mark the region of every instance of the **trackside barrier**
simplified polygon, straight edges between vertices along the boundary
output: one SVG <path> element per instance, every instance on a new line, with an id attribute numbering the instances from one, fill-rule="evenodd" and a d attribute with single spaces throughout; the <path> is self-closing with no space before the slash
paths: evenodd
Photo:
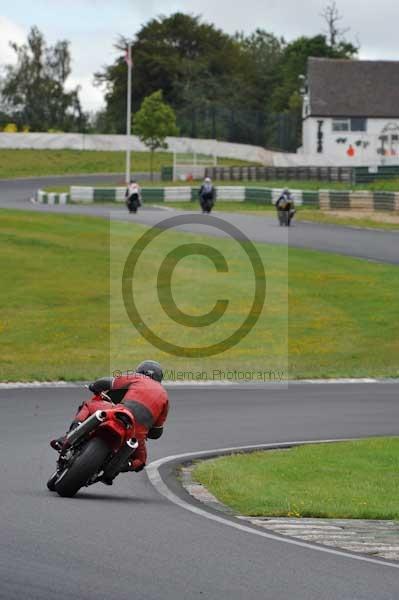
<path id="1" fill-rule="evenodd" d="M 191 201 L 192 199 L 191 191 L 191 187 L 182 187 L 170 188 L 166 187 L 164 190 L 164 202 L 173 201 Z"/>
<path id="2" fill-rule="evenodd" d="M 399 211 L 399 192 L 369 191 L 346 191 L 328 190 L 310 191 L 289 189 L 297 205 L 311 207 L 324 210 L 366 210 Z M 98 188 L 79 186 L 71 186 L 70 193 L 49 193 L 40 189 L 36 194 L 35 201 L 40 203 L 51 204 L 64 204 L 71 202 L 97 203 L 102 202 L 124 202 L 126 187 L 108 188 Z M 271 205 L 276 203 L 284 188 L 245 187 L 241 186 L 216 186 L 216 197 L 219 201 L 242 202 L 249 202 L 261 205 Z M 177 187 L 142 187 L 142 199 L 144 203 L 193 202 L 198 202 L 199 187 L 183 186 Z"/>
<path id="3" fill-rule="evenodd" d="M 53 205 L 63 205 L 69 203 L 70 199 L 70 194 L 66 193 L 58 193 L 46 192 L 42 190 L 38 190 L 35 196 L 32 200 L 33 200 L 39 203 Z"/>
<path id="4" fill-rule="evenodd" d="M 245 202 L 245 188 L 240 186 L 216 186 L 216 199 L 221 200 L 239 202 Z"/>
<path id="5" fill-rule="evenodd" d="M 338 191 L 320 190 L 319 197 L 319 205 L 322 210 L 339 210 L 390 211 L 399 211 L 399 192 L 369 191 Z"/>

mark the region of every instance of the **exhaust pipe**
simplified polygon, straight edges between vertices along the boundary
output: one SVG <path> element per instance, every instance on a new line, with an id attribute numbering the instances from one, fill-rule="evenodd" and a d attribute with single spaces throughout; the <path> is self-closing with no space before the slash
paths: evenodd
<path id="1" fill-rule="evenodd" d="M 111 479 L 113 479 L 118 475 L 125 464 L 134 453 L 138 446 L 138 441 L 134 438 L 132 438 L 126 442 L 126 443 L 111 460 L 107 466 L 104 471 L 104 477 Z"/>
<path id="2" fill-rule="evenodd" d="M 98 410 L 92 415 L 72 431 L 67 434 L 66 439 L 66 444 L 70 446 L 74 444 L 83 437 L 90 433 L 99 426 L 98 425 L 106 419 L 106 411 Z"/>

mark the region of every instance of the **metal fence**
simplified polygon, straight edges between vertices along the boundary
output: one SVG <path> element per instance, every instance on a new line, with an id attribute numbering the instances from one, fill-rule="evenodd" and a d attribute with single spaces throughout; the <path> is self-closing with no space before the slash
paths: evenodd
<path id="1" fill-rule="evenodd" d="M 205 169 L 205 175 L 215 180 L 237 180 L 241 181 L 262 180 L 282 180 L 286 181 L 295 180 L 316 180 L 330 182 L 343 182 L 352 183 L 353 175 L 353 169 L 350 167 L 279 167 L 241 166 L 239 167 L 209 167 Z"/>
<path id="2" fill-rule="evenodd" d="M 395 165 L 383 165 L 385 166 L 371 167 L 358 167 L 354 168 L 354 183 L 370 183 L 377 180 L 384 180 L 399 179 L 399 166 Z"/>
<path id="3" fill-rule="evenodd" d="M 217 105 L 212 105 L 200 108 L 189 106 L 176 111 L 177 123 L 181 135 L 196 138 L 209 138 L 238 143 L 257 145 L 278 151 L 293 152 L 301 145 L 302 120 L 299 116 L 289 113 L 276 114 L 259 111 L 233 109 Z"/>

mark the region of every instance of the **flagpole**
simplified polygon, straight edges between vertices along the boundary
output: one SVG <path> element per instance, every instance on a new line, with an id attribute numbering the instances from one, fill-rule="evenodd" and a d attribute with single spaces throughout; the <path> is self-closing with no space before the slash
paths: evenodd
<path id="1" fill-rule="evenodd" d="M 127 53 L 126 57 L 127 69 L 128 74 L 127 77 L 127 110 L 126 133 L 126 182 L 127 186 L 130 182 L 131 162 L 130 154 L 131 136 L 131 113 L 132 81 L 132 72 L 131 49 L 131 43 L 128 43 Z"/>

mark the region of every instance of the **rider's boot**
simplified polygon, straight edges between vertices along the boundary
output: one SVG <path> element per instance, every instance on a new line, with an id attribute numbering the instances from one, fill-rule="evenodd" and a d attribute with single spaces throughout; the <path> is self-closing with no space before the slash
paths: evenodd
<path id="1" fill-rule="evenodd" d="M 63 450 L 67 435 L 67 434 L 64 435 L 50 441 L 50 446 L 55 450 L 60 453 Z M 71 432 L 72 431 L 77 428 L 80 424 L 80 422 L 73 421 L 67 433 Z"/>

